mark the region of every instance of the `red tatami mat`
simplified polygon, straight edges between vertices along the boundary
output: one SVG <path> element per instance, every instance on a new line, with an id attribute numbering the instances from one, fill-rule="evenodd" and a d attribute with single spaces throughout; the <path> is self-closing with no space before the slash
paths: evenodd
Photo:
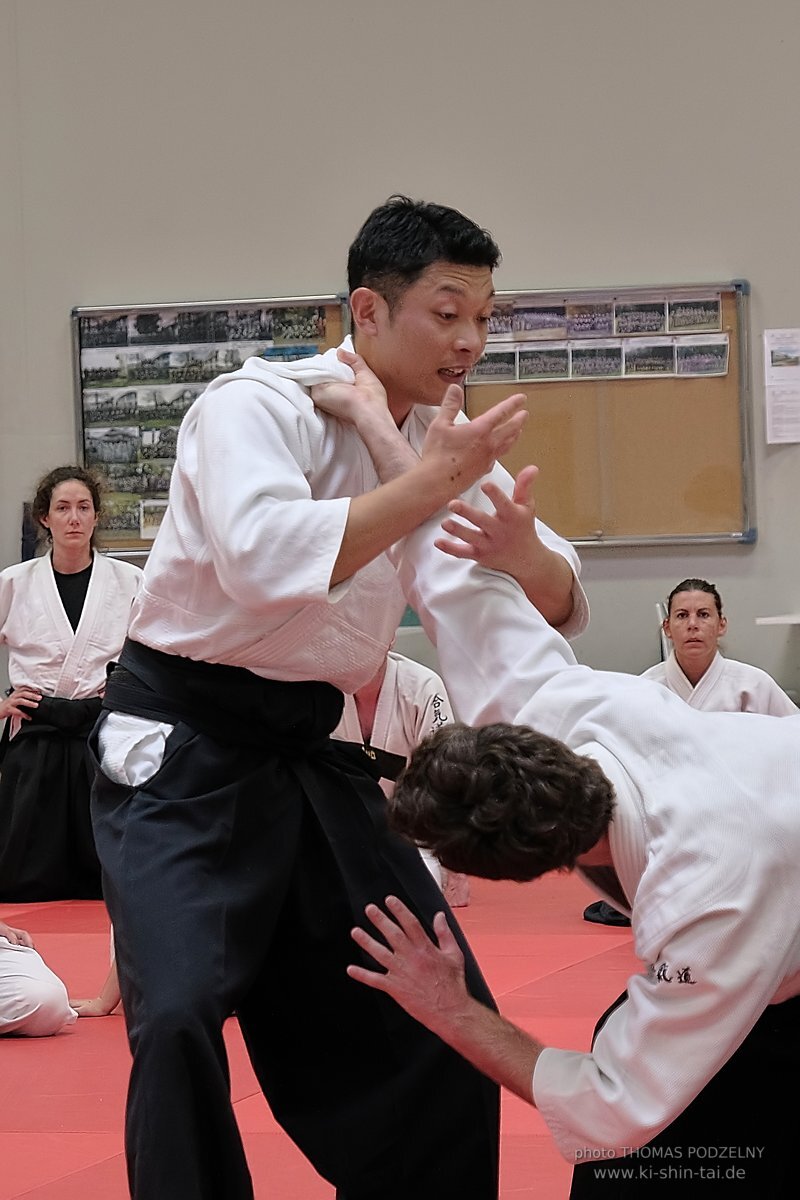
<path id="1" fill-rule="evenodd" d="M 122 1142 L 122 1123 L 129 1059 L 121 1016 L 83 1020 L 53 1039 L 0 1039 L 0 1200 L 127 1200 Z M 580 1050 L 588 1046 L 595 1019 L 620 991 L 629 972 L 636 967 L 629 930 L 590 925 L 582 920 L 583 909 L 593 898 L 579 878 L 554 875 L 529 886 L 472 881 L 472 904 L 456 911 L 503 1013 L 548 1043 Z M 232 1072 L 232 1093 L 259 1200 L 333 1200 L 334 1190 L 320 1179 L 274 1121 L 255 1083 L 235 1020 L 225 1027 Z M 108 968 L 108 918 L 100 902 L 66 902 L 0 907 L 0 918 L 31 931 L 39 950 L 75 996 L 96 995 Z M 504 1093 L 501 1144 L 501 1200 L 561 1200 L 568 1195 L 570 1169 L 554 1149 L 540 1114 L 517 1098 Z"/>

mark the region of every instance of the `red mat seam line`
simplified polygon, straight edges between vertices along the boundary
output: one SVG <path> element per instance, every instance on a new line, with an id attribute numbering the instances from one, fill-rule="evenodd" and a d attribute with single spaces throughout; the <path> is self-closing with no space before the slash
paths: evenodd
<path id="1" fill-rule="evenodd" d="M 77 1177 L 88 1169 L 113 1160 L 124 1158 L 124 1151 L 120 1150 L 119 1152 L 94 1159 L 80 1168 L 58 1176 L 47 1182 L 40 1182 L 31 1189 L 27 1189 L 23 1192 L 18 1192 L 10 1200 L 23 1200 L 28 1196 L 33 1196 L 44 1187 L 50 1187 L 62 1181 Z M 73 1136 L 72 1131 L 61 1136 Z M 86 1137 L 86 1134 L 82 1133 L 77 1136 Z"/>

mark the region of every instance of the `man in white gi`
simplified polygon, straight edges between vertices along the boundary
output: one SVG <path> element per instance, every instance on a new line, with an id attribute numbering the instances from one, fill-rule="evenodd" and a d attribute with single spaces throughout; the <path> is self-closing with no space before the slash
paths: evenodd
<path id="1" fill-rule="evenodd" d="M 13 927 L 0 920 L 0 1036 L 10 1035 L 34 1037 L 50 1036 L 77 1020 L 77 1014 L 70 1006 L 64 984 L 48 967 L 35 949 L 31 935 L 25 930 Z"/>
<path id="2" fill-rule="evenodd" d="M 525 492 L 494 464 L 517 437 L 525 417 L 523 397 L 512 397 L 471 424 L 461 416 L 462 384 L 484 349 L 499 251 L 489 235 L 455 210 L 395 197 L 369 216 L 350 249 L 348 266 L 355 344 L 305 361 L 278 363 L 255 359 L 215 381 L 190 409 L 180 429 L 168 509 L 150 554 L 126 645 L 108 686 L 95 747 L 99 759 L 93 813 L 133 1058 L 127 1122 L 129 1176 L 135 1200 L 250 1200 L 252 1187 L 230 1100 L 221 1024 L 236 1010 L 256 1073 L 277 1118 L 343 1200 L 440 1200 L 444 1195 L 490 1200 L 497 1191 L 497 1090 L 390 1001 L 353 986 L 346 974 L 352 921 L 370 897 L 397 888 L 427 925 L 443 902 L 416 850 L 386 832 L 382 791 L 329 737 L 341 716 L 342 692 L 354 692 L 374 675 L 394 638 L 405 602 L 385 550 L 454 497 L 483 500 L 475 484 L 487 474 L 521 516 L 511 546 L 489 528 L 478 556 L 499 566 L 509 560 L 526 591 L 551 620 L 574 632 L 587 620 L 571 549 L 532 519 Z M 492 1001 L 462 938 L 472 992 Z M 315 403 L 345 408 L 357 399 L 356 424 L 330 417 Z M 413 469 L 394 479 L 398 444 L 414 458 Z M 461 563 L 465 593 L 481 596 L 465 562 Z M 426 1097 L 426 1119 L 419 1121 L 419 1096 Z"/>

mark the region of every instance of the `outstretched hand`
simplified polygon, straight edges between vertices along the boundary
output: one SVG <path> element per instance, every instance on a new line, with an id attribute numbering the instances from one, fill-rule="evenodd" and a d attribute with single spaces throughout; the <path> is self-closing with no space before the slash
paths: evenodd
<path id="1" fill-rule="evenodd" d="M 437 539 L 434 545 L 454 557 L 475 560 L 485 567 L 509 573 L 517 577 L 532 571 L 541 546 L 535 526 L 535 505 L 533 486 L 538 474 L 537 466 L 527 466 L 519 472 L 511 497 L 493 482 L 486 482 L 481 489 L 493 506 L 495 512 L 488 512 L 457 498 L 449 503 L 448 509 L 459 521 L 449 517 L 442 522 L 442 529 L 450 537 Z"/>
<path id="2" fill-rule="evenodd" d="M 469 422 L 456 422 L 463 405 L 463 390 L 454 384 L 447 388 L 442 403 L 428 429 L 422 451 L 422 461 L 436 462 L 450 486 L 453 494 L 464 491 L 492 469 L 496 461 L 514 445 L 527 419 L 526 398 L 524 394 L 515 394 L 503 400 Z"/>
<path id="3" fill-rule="evenodd" d="M 463 955 L 442 911 L 435 915 L 433 924 L 436 941 L 432 941 L 415 916 L 397 897 L 389 896 L 385 900 L 386 912 L 376 905 L 369 904 L 364 912 L 384 941 L 379 940 L 359 926 L 352 930 L 351 937 L 384 970 L 374 971 L 354 964 L 346 968 L 350 977 L 390 996 L 413 1017 L 435 1032 L 455 1021 L 469 996 L 465 982 Z"/>
<path id="4" fill-rule="evenodd" d="M 352 931 L 353 940 L 375 960 L 381 971 L 353 965 L 347 968 L 350 977 L 389 995 L 405 1010 L 495 1082 L 509 1088 L 529 1104 L 535 1104 L 531 1082 L 543 1045 L 468 993 L 465 981 L 464 958 L 442 911 L 434 917 L 434 941 L 410 911 L 396 896 L 386 897 L 386 912 L 371 903 L 364 911 L 383 941 L 359 927 Z"/>

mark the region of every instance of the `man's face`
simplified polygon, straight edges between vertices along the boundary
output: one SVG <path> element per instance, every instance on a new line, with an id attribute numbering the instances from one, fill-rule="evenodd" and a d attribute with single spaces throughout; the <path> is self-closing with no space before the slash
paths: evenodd
<path id="1" fill-rule="evenodd" d="M 396 420 L 402 421 L 413 404 L 439 406 L 449 384 L 464 386 L 467 375 L 483 353 L 494 296 L 492 273 L 489 268 L 438 262 L 428 267 L 420 278 L 403 293 L 391 312 L 383 297 L 377 297 L 373 323 L 365 338 L 357 328 L 357 346 L 386 389 L 391 410 Z"/>
<path id="2" fill-rule="evenodd" d="M 705 591 L 689 591 L 678 593 L 673 597 L 668 618 L 664 621 L 664 630 L 672 642 L 679 663 L 707 669 L 716 653 L 718 640 L 724 633 L 727 625 L 726 619 L 718 614 L 714 597 Z"/>

